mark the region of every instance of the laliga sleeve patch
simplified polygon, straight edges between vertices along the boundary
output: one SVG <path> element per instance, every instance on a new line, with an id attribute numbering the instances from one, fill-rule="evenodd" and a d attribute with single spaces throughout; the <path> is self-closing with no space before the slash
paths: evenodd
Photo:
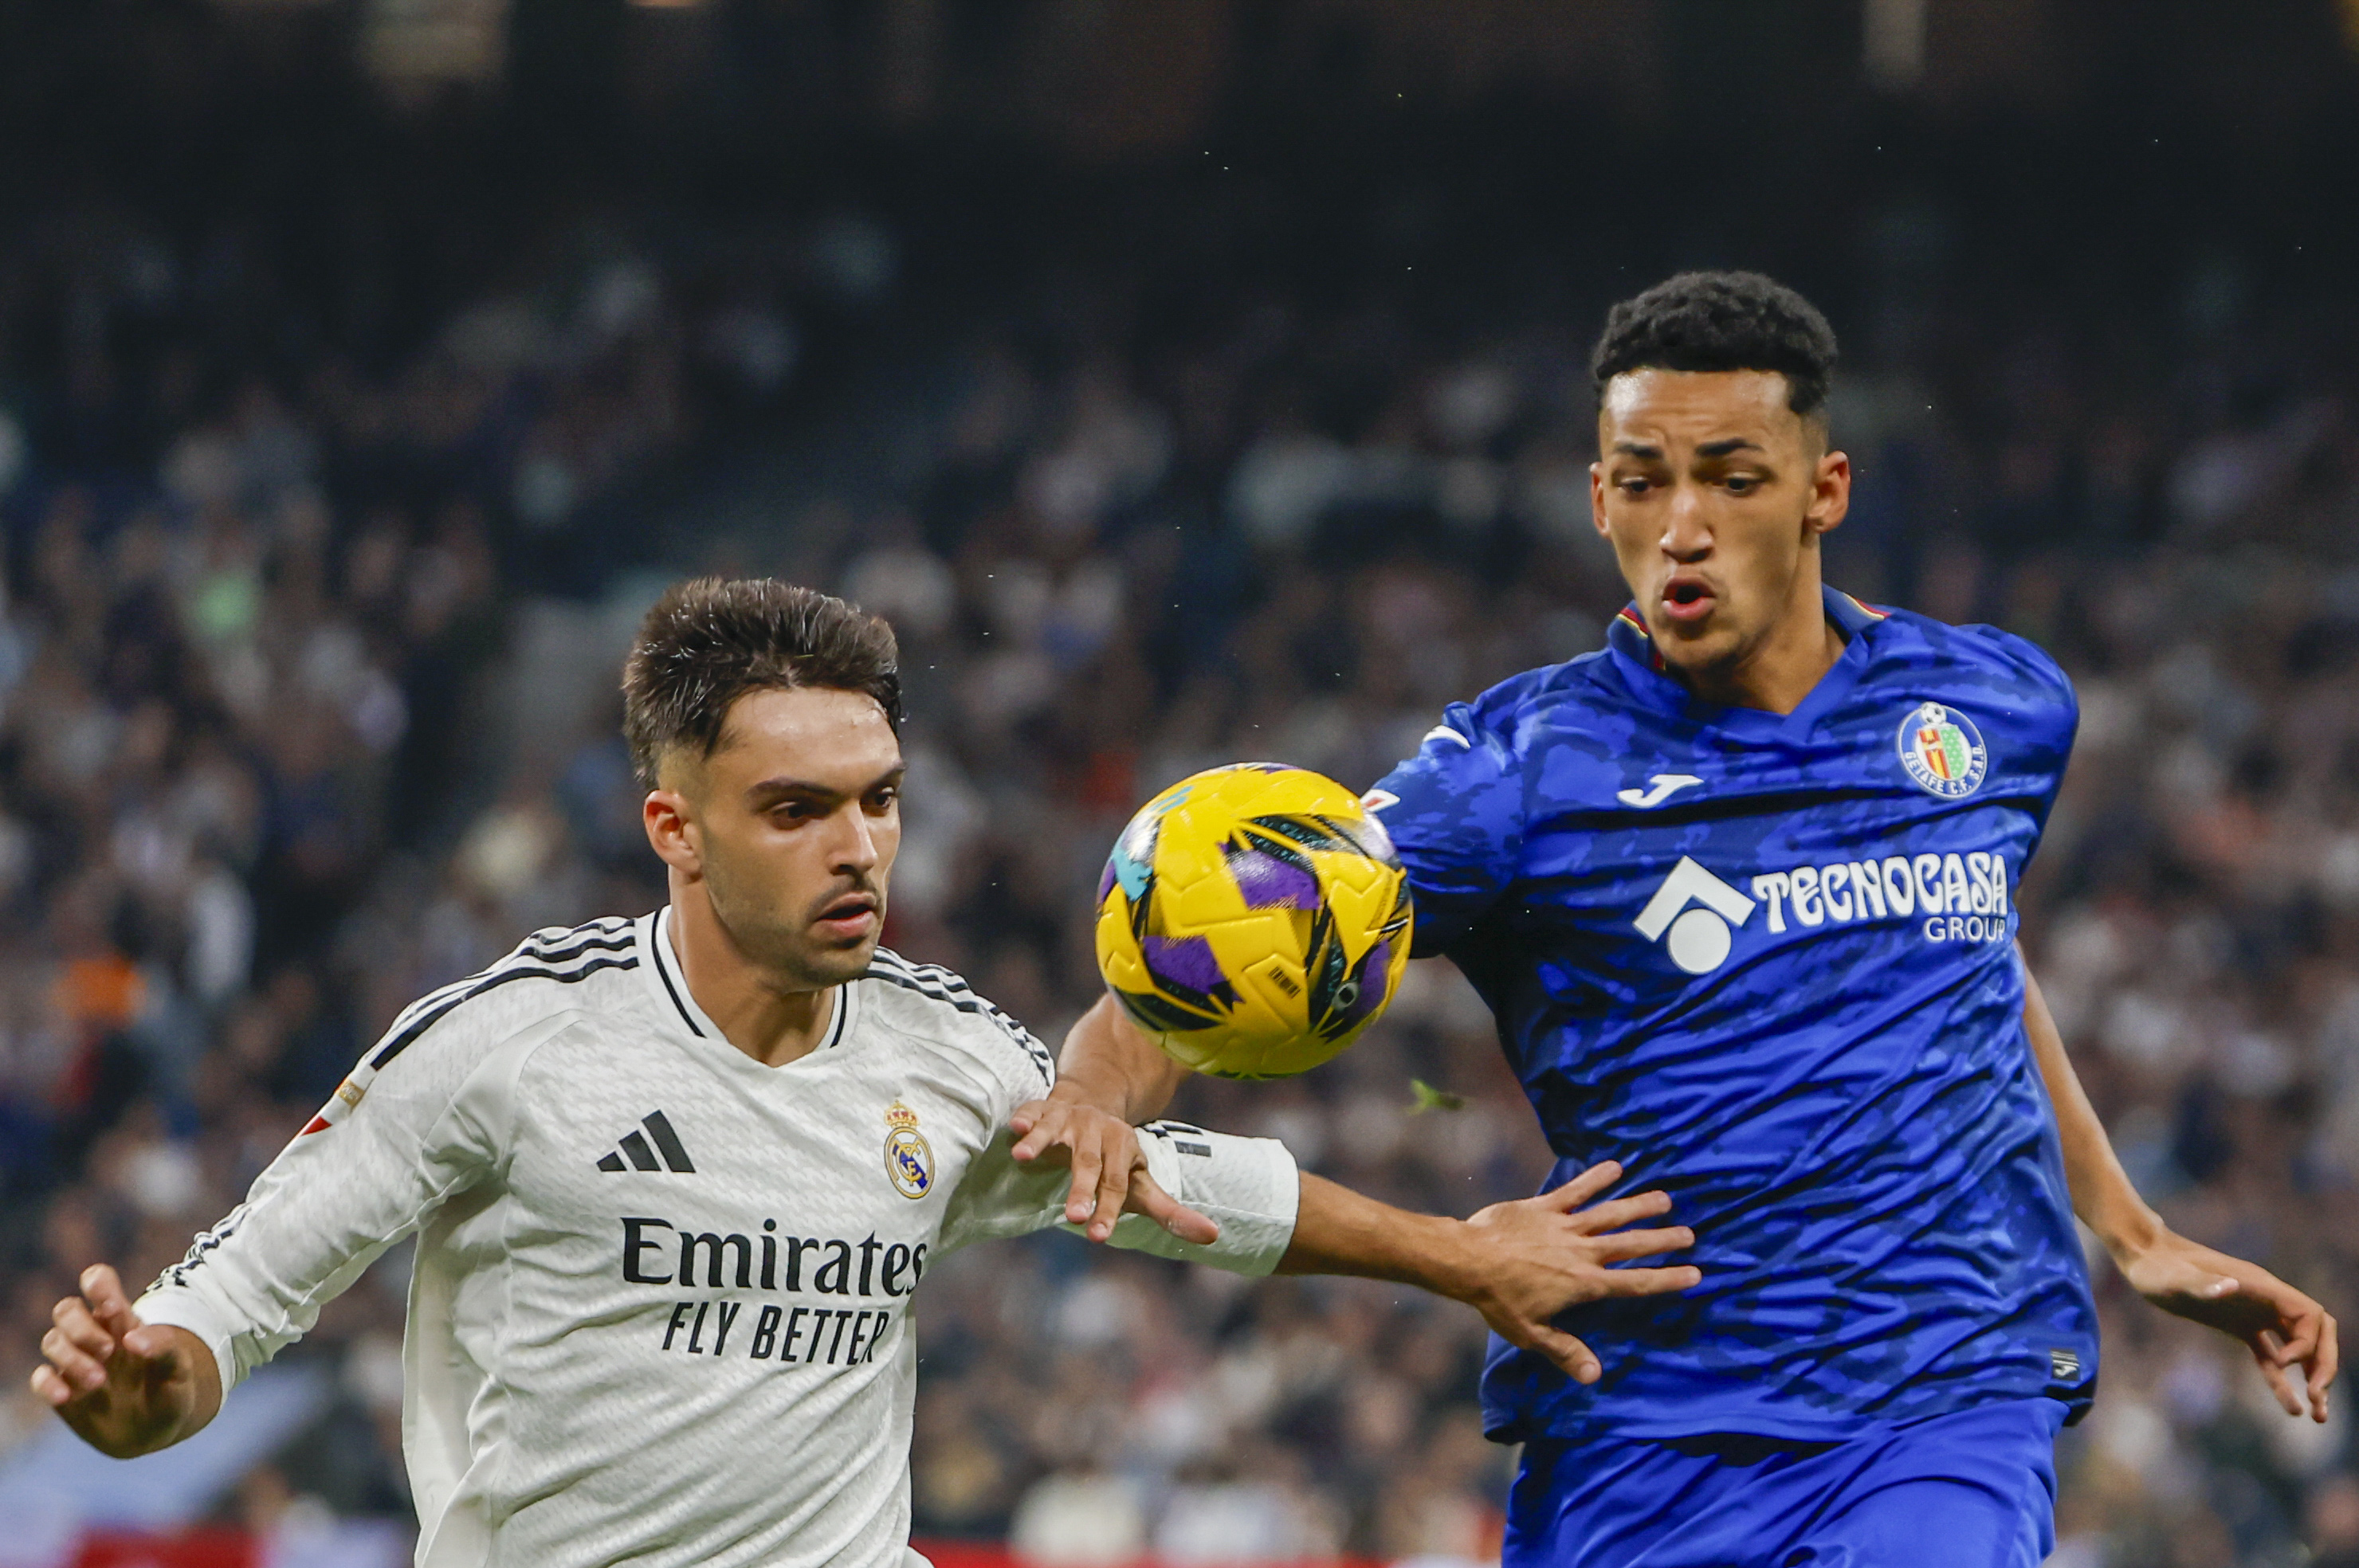
<path id="1" fill-rule="evenodd" d="M 1928 700 L 1906 715 L 1896 738 L 1899 761 L 1912 782 L 1930 795 L 1946 799 L 1960 799 L 1975 793 L 1986 775 L 1988 758 L 1984 741 L 1973 723 L 1962 713 Z"/>
<path id="2" fill-rule="evenodd" d="M 341 1122 L 366 1094 L 368 1086 L 361 1080 L 357 1072 L 340 1085 L 324 1108 L 299 1130 L 298 1138 L 330 1130 Z"/>

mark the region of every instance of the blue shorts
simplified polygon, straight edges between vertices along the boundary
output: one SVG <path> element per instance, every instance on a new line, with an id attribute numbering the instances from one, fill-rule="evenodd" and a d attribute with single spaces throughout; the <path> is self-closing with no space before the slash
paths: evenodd
<path id="1" fill-rule="evenodd" d="M 2052 1399 L 2010 1400 L 1885 1428 L 1840 1443 L 1788 1444 L 1733 1434 L 1668 1442 L 1617 1439 L 1529 1442 L 1510 1498 L 1502 1568 L 2038 1568 L 2054 1547 L 2054 1440 L 2067 1408 Z"/>

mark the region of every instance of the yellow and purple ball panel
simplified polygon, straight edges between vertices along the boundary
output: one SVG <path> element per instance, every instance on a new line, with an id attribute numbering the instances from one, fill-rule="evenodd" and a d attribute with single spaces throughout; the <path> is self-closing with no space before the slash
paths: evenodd
<path id="1" fill-rule="evenodd" d="M 1096 943 L 1101 969 L 1131 1017 L 1176 1059 L 1199 1071 L 1236 1077 L 1288 1076 L 1327 1060 L 1351 1043 L 1390 1000 L 1408 957 L 1412 915 L 1405 875 L 1382 828 L 1345 787 L 1317 773 L 1275 764 L 1248 763 L 1211 770 L 1171 786 L 1144 806 L 1118 839 L 1101 883 Z"/>

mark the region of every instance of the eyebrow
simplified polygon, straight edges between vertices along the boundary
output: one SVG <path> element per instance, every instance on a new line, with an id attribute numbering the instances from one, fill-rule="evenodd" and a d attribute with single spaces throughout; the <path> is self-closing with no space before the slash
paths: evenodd
<path id="1" fill-rule="evenodd" d="M 1767 451 L 1760 444 L 1745 438 L 1734 437 L 1699 445 L 1695 449 L 1698 456 L 1708 459 L 1725 457 L 1741 450 Z M 1631 456 L 1646 460 L 1659 459 L 1663 454 L 1660 448 L 1652 444 L 1625 439 L 1614 442 L 1611 449 L 1616 454 Z"/>
<path id="2" fill-rule="evenodd" d="M 853 791 L 846 792 L 815 782 L 787 777 L 772 777 L 748 786 L 746 794 L 750 800 L 760 803 L 799 798 L 832 802 L 867 794 L 880 787 L 898 782 L 906 774 L 907 763 L 901 762 Z"/>

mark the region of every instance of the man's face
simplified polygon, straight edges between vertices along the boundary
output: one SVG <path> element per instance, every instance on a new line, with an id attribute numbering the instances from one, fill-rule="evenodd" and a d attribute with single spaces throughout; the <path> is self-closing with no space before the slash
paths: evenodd
<path id="1" fill-rule="evenodd" d="M 679 852 L 665 851 L 667 862 L 702 883 L 718 919 L 739 948 L 785 990 L 817 989 L 856 978 L 865 970 L 882 933 L 888 876 L 900 838 L 899 796 L 904 764 L 897 737 L 876 701 L 863 694 L 824 687 L 750 692 L 732 705 L 713 753 L 699 759 L 683 749 L 663 760 L 658 795 L 671 795 L 681 820 Z"/>
<path id="2" fill-rule="evenodd" d="M 1592 468 L 1593 522 L 1611 546 L 1665 663 L 1692 678 L 1741 668 L 1789 616 L 1820 625 L 1817 536 L 1839 524 L 1848 504 L 1849 465 L 1843 453 L 1825 451 L 1821 427 L 1791 412 L 1784 376 L 1764 372 L 1690 373 L 1645 368 L 1610 381 L 1599 416 L 1601 458 Z"/>

